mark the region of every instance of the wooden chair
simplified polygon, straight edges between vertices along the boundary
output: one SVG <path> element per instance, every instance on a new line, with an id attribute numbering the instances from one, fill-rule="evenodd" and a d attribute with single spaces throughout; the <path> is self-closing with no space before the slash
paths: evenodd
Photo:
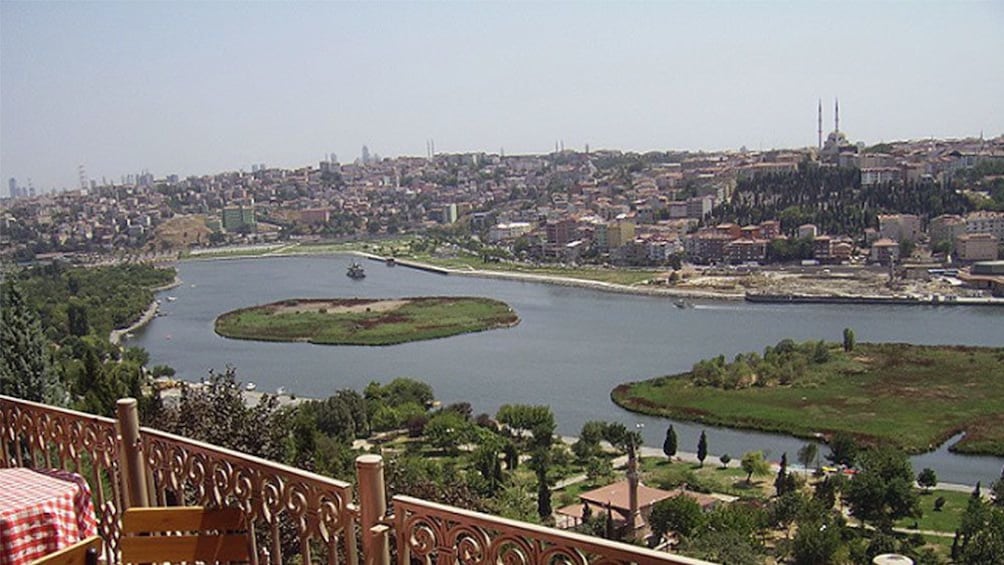
<path id="1" fill-rule="evenodd" d="M 98 536 L 92 536 L 81 540 L 76 543 L 33 562 L 33 565 L 97 565 L 99 554 L 102 548 L 102 539 Z"/>
<path id="2" fill-rule="evenodd" d="M 207 562 L 250 561 L 251 554 L 246 523 L 242 510 L 235 508 L 207 509 L 202 507 L 157 507 L 153 508 L 132 508 L 123 513 L 120 546 L 122 563 Z"/>

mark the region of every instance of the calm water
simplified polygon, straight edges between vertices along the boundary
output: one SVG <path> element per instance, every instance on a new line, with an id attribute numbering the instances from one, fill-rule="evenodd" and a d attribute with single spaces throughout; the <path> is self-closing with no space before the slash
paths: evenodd
<path id="1" fill-rule="evenodd" d="M 281 386 L 301 396 L 324 397 L 343 387 L 361 390 L 367 383 L 406 375 L 430 383 L 442 402 L 469 401 L 477 412 L 491 413 L 504 403 L 550 404 L 563 434 L 575 435 L 586 420 L 620 421 L 631 427 L 642 424 L 647 445 L 661 446 L 668 420 L 639 416 L 620 409 L 609 400 L 610 390 L 621 382 L 686 371 L 699 359 L 759 350 L 784 338 L 840 340 L 843 328 L 853 327 L 858 341 L 874 341 L 1001 346 L 1004 342 L 1004 309 L 959 307 L 912 307 L 801 305 L 761 305 L 721 301 L 698 302 L 693 309 L 677 309 L 670 299 L 616 294 L 531 283 L 439 275 L 366 261 L 367 278 L 355 282 L 344 275 L 350 258 L 315 256 L 180 263 L 178 269 L 183 285 L 161 294 L 163 315 L 138 332 L 132 342 L 149 350 L 152 364 L 170 364 L 185 380 L 199 380 L 210 370 L 236 366 L 240 380 L 256 382 L 260 390 L 271 391 Z M 214 318 L 228 310 L 289 298 L 364 297 L 400 297 L 423 295 L 479 295 L 507 301 L 523 319 L 515 328 L 386 347 L 338 347 L 293 343 L 265 343 L 223 339 L 213 332 Z M 913 458 L 914 468 L 933 467 L 942 481 L 986 484 L 999 476 L 1004 458 L 955 456 L 942 449 Z M 762 449 L 774 460 L 787 450 L 791 459 L 804 441 L 784 436 L 708 427 L 709 451 L 714 454 L 729 453 L 734 459 L 750 449 Z M 680 449 L 694 452 L 702 426 L 676 422 Z"/>

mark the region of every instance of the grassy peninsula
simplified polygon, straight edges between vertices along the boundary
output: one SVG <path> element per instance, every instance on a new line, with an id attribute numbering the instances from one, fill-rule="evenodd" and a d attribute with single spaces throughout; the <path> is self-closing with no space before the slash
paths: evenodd
<path id="1" fill-rule="evenodd" d="M 613 402 L 626 409 L 642 413 L 741 428 L 784 433 L 802 437 L 828 436 L 843 430 L 868 443 L 890 443 L 912 453 L 929 451 L 961 431 L 966 436 L 950 448 L 955 452 L 1004 456 L 1004 348 L 891 344 L 858 344 L 846 352 L 837 344 L 811 342 L 799 344 L 786 340 L 760 353 L 742 354 L 728 364 L 722 357 L 698 362 L 691 372 L 620 385 L 612 391 Z"/>
<path id="2" fill-rule="evenodd" d="M 272 341 L 301 341 L 319 344 L 342 345 L 387 345 L 452 336 L 459 334 L 513 326 L 520 320 L 515 312 L 504 302 L 485 298 L 463 297 L 417 297 L 394 299 L 291 299 L 229 312 L 216 318 L 215 331 L 222 336 L 240 339 Z"/>

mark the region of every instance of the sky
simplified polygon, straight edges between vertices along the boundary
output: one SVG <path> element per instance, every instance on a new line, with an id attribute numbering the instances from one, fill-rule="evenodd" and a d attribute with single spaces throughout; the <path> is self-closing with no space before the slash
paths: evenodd
<path id="1" fill-rule="evenodd" d="M 833 100 L 839 97 L 841 128 L 851 140 L 869 144 L 900 139 L 993 137 L 1004 133 L 1004 1 L 970 2 L 610 2 L 588 1 L 520 2 L 227 2 L 27 2 L 0 0 L 0 175 L 6 195 L 9 177 L 42 190 L 79 187 L 78 166 L 83 165 L 88 178 L 118 182 L 128 173 L 195 175 L 250 169 L 253 164 L 288 167 L 313 165 L 332 152 L 344 163 L 358 158 L 363 145 L 382 156 L 425 155 L 428 138 L 439 152 L 547 153 L 561 140 L 568 149 L 679 150 L 764 149 L 816 145 L 817 101 L 824 100 L 824 133 L 833 129 Z"/>

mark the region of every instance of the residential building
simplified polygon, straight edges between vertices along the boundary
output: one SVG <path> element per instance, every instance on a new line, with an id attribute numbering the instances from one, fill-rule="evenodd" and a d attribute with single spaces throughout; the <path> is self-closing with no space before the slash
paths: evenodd
<path id="1" fill-rule="evenodd" d="M 1004 241 L 1004 212 L 978 211 L 967 214 L 966 219 L 966 233 L 972 234 L 981 233 L 987 233 L 993 235 L 999 240 Z"/>
<path id="2" fill-rule="evenodd" d="M 955 243 L 956 259 L 963 262 L 982 261 L 992 261 L 998 259 L 998 248 L 999 242 L 998 238 L 991 234 L 987 233 L 967 233 L 957 237 Z"/>
<path id="3" fill-rule="evenodd" d="M 921 221 L 918 216 L 910 214 L 895 214 L 883 215 L 878 215 L 880 237 L 893 240 L 897 242 L 906 241 L 917 242 L 921 233 Z"/>
<path id="4" fill-rule="evenodd" d="M 898 262 L 900 254 L 899 247 L 899 243 L 887 238 L 882 238 L 873 243 L 871 249 L 870 260 L 874 263 L 885 265 L 892 263 Z"/>
<path id="5" fill-rule="evenodd" d="M 488 238 L 491 243 L 495 243 L 512 240 L 516 239 L 528 233 L 532 230 L 532 225 L 527 222 L 512 222 L 497 224 L 489 229 L 489 234 Z"/>
<path id="6" fill-rule="evenodd" d="M 727 243 L 724 248 L 725 257 L 728 262 L 732 264 L 738 264 L 755 262 L 759 263 L 764 261 L 766 257 L 767 247 L 768 241 L 763 239 L 736 239 Z"/>
<path id="7" fill-rule="evenodd" d="M 955 239 L 966 232 L 967 224 L 966 220 L 962 216 L 945 214 L 933 218 L 930 222 L 928 230 L 929 238 L 932 246 L 942 242 L 949 242 L 949 244 L 954 246 Z"/>

